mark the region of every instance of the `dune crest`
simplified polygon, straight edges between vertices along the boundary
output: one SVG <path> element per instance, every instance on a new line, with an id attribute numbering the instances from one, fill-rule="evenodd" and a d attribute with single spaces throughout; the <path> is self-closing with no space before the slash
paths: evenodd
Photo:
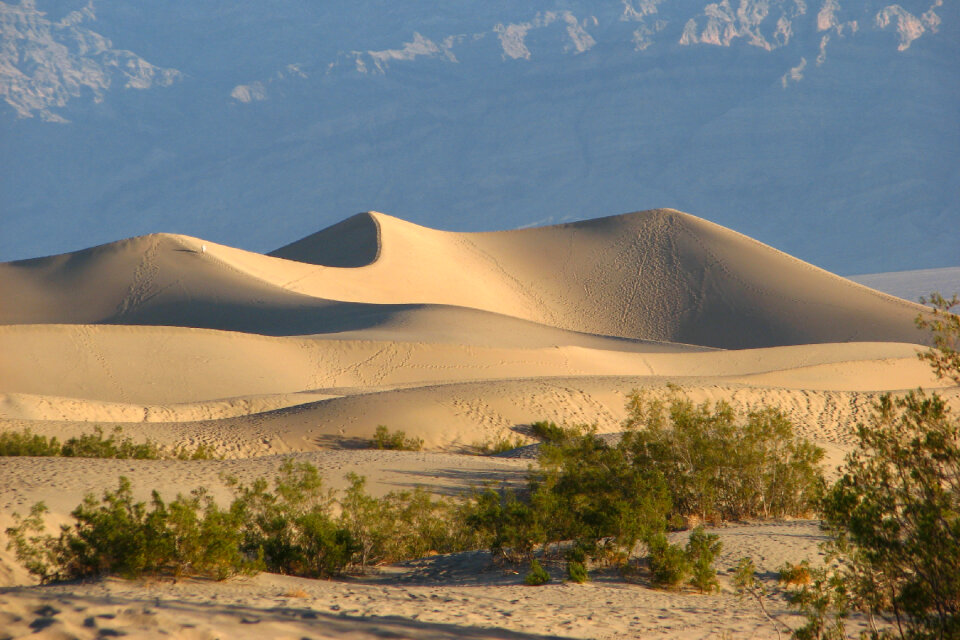
<path id="1" fill-rule="evenodd" d="M 379 219 L 371 212 L 357 214 L 318 232 L 270 252 L 266 255 L 322 266 L 348 268 L 355 268 L 370 265 L 379 258 L 381 245 Z"/>
<path id="2" fill-rule="evenodd" d="M 373 328 L 389 321 L 402 305 L 439 305 L 484 311 L 569 331 L 633 339 L 675 342 L 722 348 L 749 348 L 812 343 L 859 341 L 921 342 L 925 337 L 913 327 L 913 319 L 923 308 L 837 277 L 735 232 L 684 213 L 662 209 L 541 228 L 483 233 L 453 233 L 424 228 L 380 213 L 360 214 L 265 256 L 182 236 L 154 234 L 66 255 L 0 265 L 0 283 L 22 303 L 0 310 L 0 323 L 9 324 L 66 322 L 185 326 L 233 330 L 270 335 L 305 335 Z"/>

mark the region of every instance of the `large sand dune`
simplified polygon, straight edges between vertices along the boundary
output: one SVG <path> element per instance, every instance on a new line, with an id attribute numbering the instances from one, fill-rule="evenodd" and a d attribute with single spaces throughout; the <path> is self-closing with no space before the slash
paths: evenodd
<path id="1" fill-rule="evenodd" d="M 911 324 L 920 307 L 836 277 L 741 235 L 689 215 L 670 210 L 657 210 L 553 227 L 477 234 L 442 232 L 413 225 L 382 214 L 362 214 L 275 252 L 272 258 L 181 236 L 160 234 L 131 239 L 71 254 L 5 264 L 0 272 L 4 293 L 19 302 L 3 308 L 0 322 L 7 324 L 44 323 L 101 323 L 205 327 L 277 335 L 327 333 L 387 324 L 396 312 L 411 313 L 411 305 L 444 305 L 482 310 L 562 329 L 626 338 L 678 342 L 725 348 L 745 348 L 821 342 L 874 341 L 918 342 L 922 339 Z"/>
<path id="2" fill-rule="evenodd" d="M 485 233 L 453 233 L 424 228 L 381 214 L 360 214 L 264 256 L 186 236 L 155 234 L 61 255 L 0 265 L 0 430 L 25 428 L 62 438 L 119 425 L 133 439 L 150 438 L 165 446 L 206 444 L 228 459 L 217 462 L 139 462 L 50 459 L 0 459 L 0 526 L 40 498 L 52 505 L 51 523 L 61 522 L 84 493 L 114 486 L 119 473 L 129 475 L 142 493 L 156 487 L 167 496 L 202 484 L 225 496 L 220 472 L 249 477 L 274 471 L 282 453 L 317 462 L 336 487 L 347 470 L 367 474 L 376 493 L 420 483 L 449 494 L 481 482 L 517 480 L 528 461 L 463 456 L 474 445 L 524 434 L 535 420 L 596 424 L 601 432 L 620 431 L 627 397 L 634 388 L 657 397 L 685 396 L 697 401 L 725 400 L 741 411 L 780 405 L 807 436 L 826 448 L 833 469 L 851 445 L 850 425 L 866 417 L 879 393 L 937 387 L 956 405 L 960 390 L 936 379 L 917 355 L 927 338 L 913 324 L 924 308 L 840 278 L 724 228 L 673 210 L 656 210 L 545 228 Z M 563 635 L 615 637 L 658 629 L 653 610 L 684 606 L 681 596 L 643 593 L 645 617 L 618 618 L 616 586 L 577 592 L 588 608 L 607 611 L 605 624 L 567 623 L 539 613 L 552 607 L 548 599 L 498 606 L 495 591 L 518 580 L 465 557 L 441 568 L 407 567 L 372 591 L 309 586 L 310 603 L 352 596 L 397 618 L 389 625 L 350 621 L 328 628 L 330 636 L 372 637 L 381 632 L 454 638 L 458 623 L 477 637 L 529 637 L 531 629 Z M 751 552 L 771 569 L 793 550 L 812 548 L 818 535 L 814 523 L 786 533 L 775 526 L 736 529 L 729 553 Z M 472 583 L 479 613 L 457 621 L 462 605 L 436 608 L 429 626 L 408 624 L 419 592 L 402 585 L 431 576 L 422 591 L 442 598 Z M 754 633 L 764 622 L 745 609 L 738 614 L 751 622 L 731 626 L 712 604 L 705 612 L 675 614 L 665 636 L 692 637 L 706 615 L 715 630 Z M 427 453 L 375 453 L 360 449 L 379 423 L 425 440 Z M 277 578 L 261 577 L 245 592 L 234 584 L 216 592 L 264 614 Z M 183 619 L 213 619 L 211 634 L 244 635 L 230 611 L 211 606 L 209 593 Z M 63 596 L 79 610 L 119 615 L 82 588 Z M 8 553 L 0 551 L 0 585 L 30 582 Z M 30 590 L 10 595 L 0 605 L 29 613 L 42 596 Z M 280 614 L 263 627 L 284 634 L 301 628 Z M 138 587 L 102 587 L 136 603 L 144 598 Z M 536 626 L 520 620 L 520 615 L 535 615 Z"/>

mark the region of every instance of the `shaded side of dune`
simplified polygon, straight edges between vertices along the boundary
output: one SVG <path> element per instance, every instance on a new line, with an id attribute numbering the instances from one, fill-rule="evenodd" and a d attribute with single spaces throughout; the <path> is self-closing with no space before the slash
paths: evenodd
<path id="1" fill-rule="evenodd" d="M 368 213 L 362 213 L 350 217 L 325 229 L 268 253 L 269 256 L 324 266 L 346 268 L 355 268 L 365 266 L 375 262 L 380 252 L 380 229 L 376 218 Z"/>

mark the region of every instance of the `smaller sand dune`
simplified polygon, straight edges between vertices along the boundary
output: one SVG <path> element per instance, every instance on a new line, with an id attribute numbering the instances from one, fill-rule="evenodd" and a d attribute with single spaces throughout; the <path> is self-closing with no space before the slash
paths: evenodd
<path id="1" fill-rule="evenodd" d="M 594 346 L 500 347 L 450 343 L 296 337 L 276 338 L 231 332 L 161 327 L 75 325 L 25 325 L 0 327 L 0 346 L 5 356 L 0 363 L 0 389 L 3 393 L 82 399 L 137 405 L 163 405 L 218 401 L 233 398 L 309 392 L 340 395 L 336 389 L 346 387 L 372 390 L 484 380 L 562 376 L 598 376 L 631 375 L 728 378 L 772 374 L 767 384 L 843 390 L 883 390 L 936 385 L 928 368 L 916 358 L 918 346 L 894 343 L 847 343 L 836 345 L 808 345 L 732 351 L 714 351 L 682 346 L 582 337 L 582 343 Z M 775 372 L 802 370 L 802 382 L 792 383 L 789 376 Z"/>

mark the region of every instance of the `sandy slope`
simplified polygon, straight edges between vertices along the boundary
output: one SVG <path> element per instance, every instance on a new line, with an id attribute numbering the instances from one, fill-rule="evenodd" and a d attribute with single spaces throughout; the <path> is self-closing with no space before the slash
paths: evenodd
<path id="1" fill-rule="evenodd" d="M 477 234 L 443 232 L 416 226 L 382 214 L 367 214 L 276 252 L 300 261 L 258 255 L 186 237 L 160 234 L 131 239 L 71 254 L 1 265 L 0 276 L 4 293 L 19 302 L 0 311 L 0 322 L 7 324 L 69 322 L 170 325 L 230 329 L 274 335 L 316 333 L 374 327 L 413 304 L 438 304 L 484 310 L 559 328 L 604 335 L 736 348 L 819 342 L 882 341 L 916 342 L 922 339 L 911 324 L 920 307 L 839 278 L 722 227 L 674 210 L 656 210 L 552 227 Z M 367 256 L 375 249 L 371 263 L 351 268 L 321 265 L 343 261 L 323 259 L 333 244 L 343 253 Z"/>
<path id="2" fill-rule="evenodd" d="M 25 428 L 62 438 L 118 425 L 133 439 L 150 438 L 166 446 L 208 444 L 227 460 L 196 462 L 0 458 L 0 529 L 39 499 L 52 506 L 51 525 L 61 522 L 84 493 L 115 486 L 118 475 L 129 475 L 142 496 L 154 487 L 167 495 L 204 485 L 226 499 L 221 471 L 247 478 L 272 474 L 287 453 L 316 463 L 335 487 L 349 470 L 367 475 L 375 493 L 421 483 L 448 494 L 478 483 L 519 480 L 528 461 L 463 455 L 472 445 L 524 434 L 535 419 L 596 424 L 603 433 L 620 430 L 626 397 L 635 388 L 662 399 L 681 394 L 696 401 L 726 400 L 742 412 L 776 404 L 787 412 L 802 433 L 826 448 L 833 469 L 851 445 L 850 425 L 866 417 L 879 392 L 935 387 L 960 406 L 960 389 L 936 380 L 916 355 L 926 337 L 912 323 L 922 308 L 829 274 L 727 229 L 673 210 L 658 210 L 537 229 L 471 234 L 434 231 L 376 213 L 362 214 L 263 256 L 185 236 L 154 234 L 57 256 L 0 265 L 0 386 L 0 430 Z M 491 638 L 573 637 L 773 635 L 756 610 L 726 594 L 701 598 L 660 592 L 607 577 L 585 587 L 562 585 L 531 591 L 519 586 L 520 576 L 491 568 L 484 554 L 466 554 L 393 568 L 372 580 L 321 583 L 270 576 L 230 583 L 132 584 L 114 581 L 41 590 L 25 588 L 0 593 L 0 630 L 38 637 L 98 637 L 103 629 L 131 631 L 136 637 L 464 637 Z M 770 572 L 783 560 L 813 553 L 819 534 L 813 522 L 740 525 L 723 529 L 726 569 L 749 552 Z M 380 423 L 424 439 L 430 452 L 413 454 L 358 449 Z M 27 584 L 27 575 L 0 549 L 0 585 Z M 307 593 L 294 603 L 282 593 L 297 588 Z"/>

